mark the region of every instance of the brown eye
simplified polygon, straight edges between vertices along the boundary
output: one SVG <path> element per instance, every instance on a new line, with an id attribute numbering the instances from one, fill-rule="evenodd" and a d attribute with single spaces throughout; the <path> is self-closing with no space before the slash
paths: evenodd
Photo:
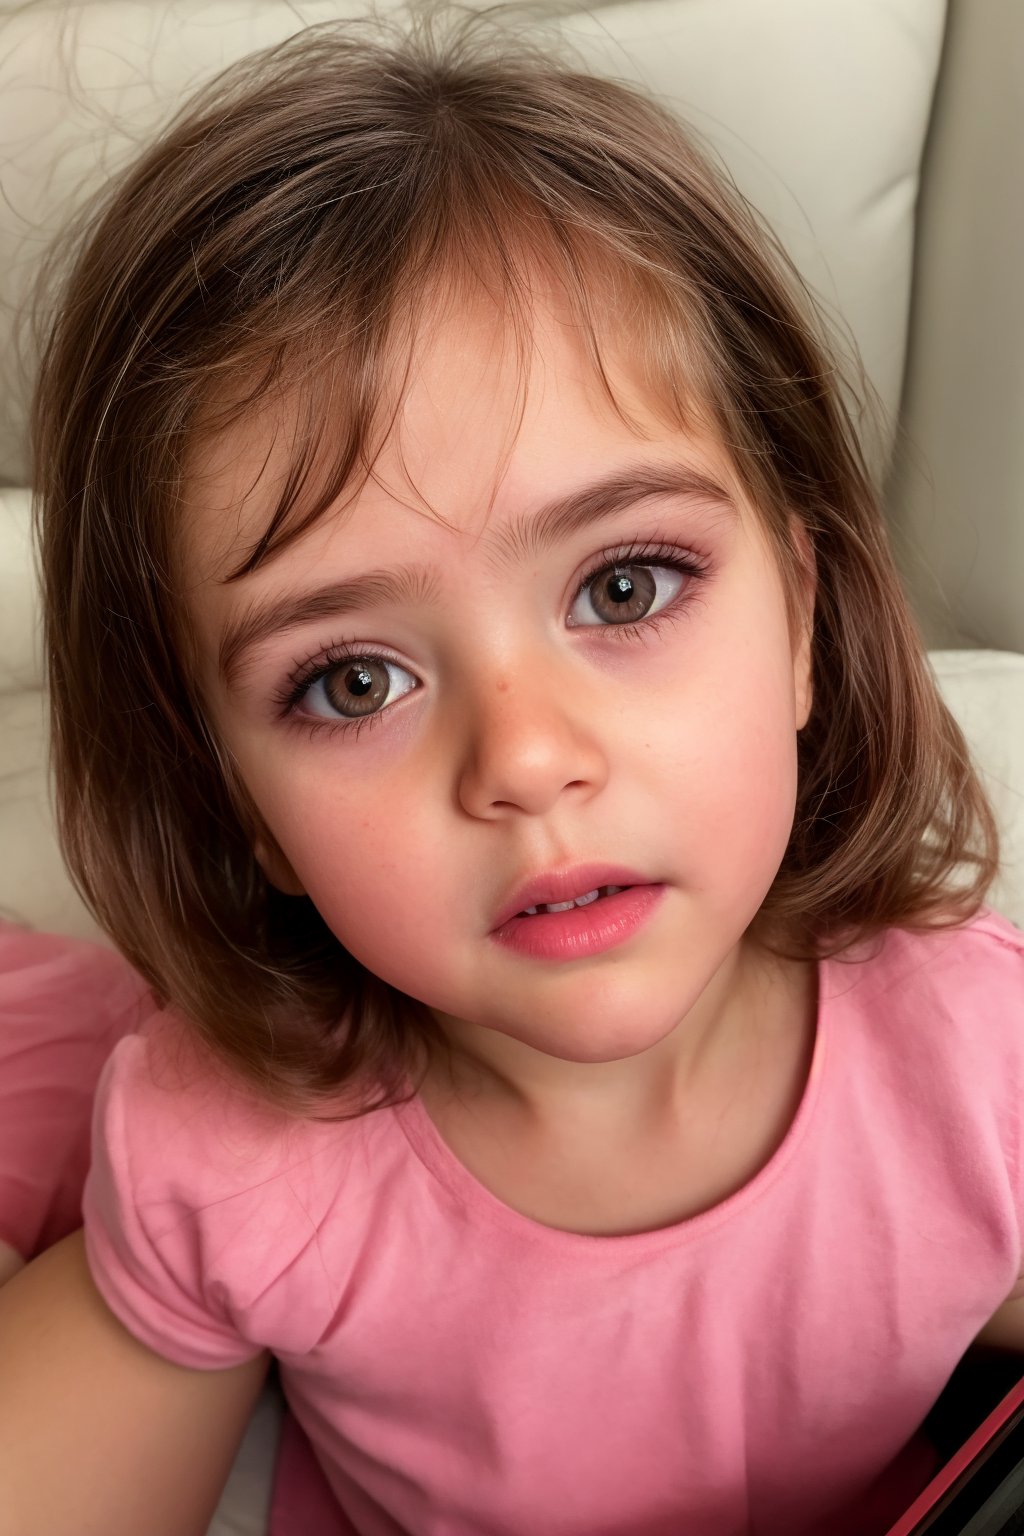
<path id="1" fill-rule="evenodd" d="M 415 679 L 403 667 L 379 657 L 352 657 L 344 660 L 329 668 L 313 681 L 305 695 L 305 704 L 309 712 L 327 719 L 358 719 L 375 713 L 417 685 Z"/>
<path id="2" fill-rule="evenodd" d="M 662 608 L 676 596 L 685 579 L 684 573 L 670 567 L 650 564 L 623 564 L 607 568 L 596 575 L 586 585 L 574 604 L 571 622 L 575 625 L 597 624 L 606 626 L 632 623 L 645 618 Z M 581 605 L 584 611 L 576 614 Z"/>

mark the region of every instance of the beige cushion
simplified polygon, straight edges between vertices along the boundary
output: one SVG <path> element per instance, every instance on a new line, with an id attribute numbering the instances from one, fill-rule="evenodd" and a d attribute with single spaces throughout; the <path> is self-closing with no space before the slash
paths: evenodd
<path id="1" fill-rule="evenodd" d="M 907 541 L 909 583 L 930 644 L 1024 650 L 1024 409 L 1024 130 L 1024 5 L 1018 0 L 953 0 L 927 156 L 918 232 L 910 358 L 904 401 L 905 450 L 887 494 L 892 517 Z"/>
<path id="2" fill-rule="evenodd" d="M 895 412 L 902 375 L 917 174 L 939 55 L 944 0 L 624 0 L 569 19 L 565 28 L 591 66 L 645 80 L 721 149 L 743 189 L 774 223 L 814 287 L 845 315 L 887 408 Z M 362 4 L 282 0 L 79 0 L 75 3 L 10 5 L 0 40 L 0 480 L 25 484 L 24 421 L 28 380 L 10 345 L 12 316 L 32 284 L 42 250 L 73 207 L 154 132 L 191 86 L 241 54 L 293 32 L 305 22 L 363 11 Z"/>
<path id="3" fill-rule="evenodd" d="M 987 651 L 933 651 L 929 654 L 940 688 L 948 705 L 963 730 L 995 812 L 1003 844 L 1000 877 L 989 898 L 990 904 L 1024 928 L 1024 657 L 1015 653 Z"/>

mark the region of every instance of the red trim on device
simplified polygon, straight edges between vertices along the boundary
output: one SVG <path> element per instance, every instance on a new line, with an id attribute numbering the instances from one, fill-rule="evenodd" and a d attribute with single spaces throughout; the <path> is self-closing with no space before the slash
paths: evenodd
<path id="1" fill-rule="evenodd" d="M 885 1536 L 911 1536 L 920 1521 L 928 1514 L 1017 1409 L 1024 1401 L 1024 1378 L 1017 1382 L 977 1429 L 941 1468 L 915 1501 L 889 1530 Z"/>

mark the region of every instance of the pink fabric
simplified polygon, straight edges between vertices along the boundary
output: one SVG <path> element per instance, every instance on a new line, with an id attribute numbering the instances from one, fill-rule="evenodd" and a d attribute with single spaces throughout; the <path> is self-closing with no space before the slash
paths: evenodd
<path id="1" fill-rule="evenodd" d="M 98 945 L 38 932 L 0 921 L 0 1237 L 28 1260 L 82 1226 L 82 1197 L 90 1156 L 90 1131 L 97 1083 L 115 1044 L 154 1014 L 154 1002 L 144 982 L 118 954 Z M 269 1536 L 342 1536 L 348 1530 L 308 1442 L 289 1414 L 284 1417 L 275 1481 Z"/>
<path id="2" fill-rule="evenodd" d="M 327 1479 L 306 1436 L 290 1413 L 285 1413 L 275 1471 L 267 1536 L 353 1536 L 354 1529 L 338 1505 Z"/>
<path id="3" fill-rule="evenodd" d="M 279 1356 L 286 1394 L 351 1525 L 360 1536 L 518 1536 L 536 1530 L 548 1536 L 790 1536 L 882 1532 L 925 1480 L 933 1461 L 916 1432 L 963 1351 L 1002 1301 L 1020 1288 L 1024 1194 L 1019 1135 L 1024 1073 L 1024 936 L 990 914 L 961 931 L 917 935 L 895 930 L 853 960 L 823 962 L 816 1049 L 804 1098 L 784 1143 L 753 1181 L 716 1208 L 668 1229 L 616 1238 L 558 1233 L 514 1212 L 477 1182 L 444 1145 L 419 1101 L 345 1124 L 293 1122 L 257 1106 L 208 1064 L 170 1016 L 158 1016 L 118 1046 L 101 1082 L 85 1207 L 88 1250 L 96 1280 L 116 1314 L 153 1349 L 188 1366 L 223 1367 L 267 1347 Z"/>
<path id="4" fill-rule="evenodd" d="M 0 1237 L 28 1260 L 81 1225 L 81 1199 L 88 1164 L 94 1092 L 102 1070 L 116 1042 L 153 1013 L 153 1002 L 144 983 L 119 955 L 99 946 L 0 922 Z"/>

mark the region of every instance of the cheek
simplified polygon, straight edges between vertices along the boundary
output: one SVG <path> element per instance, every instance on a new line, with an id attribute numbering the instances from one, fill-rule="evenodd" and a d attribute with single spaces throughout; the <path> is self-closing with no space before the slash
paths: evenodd
<path id="1" fill-rule="evenodd" d="M 721 773 L 719 803 L 721 810 L 715 826 L 716 846 L 724 884 L 738 889 L 748 884 L 759 892 L 758 903 L 774 880 L 791 835 L 796 796 L 797 768 L 795 731 L 785 738 L 771 728 L 751 731 L 735 743 L 735 749 Z"/>
<path id="2" fill-rule="evenodd" d="M 400 773 L 346 791 L 328 744 L 321 763 L 297 784 L 293 773 L 286 803 L 276 803 L 271 792 L 254 792 L 262 813 L 281 850 L 322 917 L 345 948 L 369 970 L 411 995 L 420 996 L 437 966 L 445 923 L 455 891 L 443 887 L 444 876 L 453 877 L 439 816 L 430 813 L 424 796 Z"/>
<path id="3" fill-rule="evenodd" d="M 669 810 L 665 828 L 675 832 L 681 857 L 708 896 L 730 911 L 758 905 L 774 879 L 791 834 L 797 787 L 797 743 L 792 664 L 785 634 L 749 644 L 738 631 L 735 644 L 716 648 L 688 678 L 680 680 L 672 709 L 664 700 L 660 724 L 652 721 L 651 746 L 656 751 L 663 802 Z"/>

